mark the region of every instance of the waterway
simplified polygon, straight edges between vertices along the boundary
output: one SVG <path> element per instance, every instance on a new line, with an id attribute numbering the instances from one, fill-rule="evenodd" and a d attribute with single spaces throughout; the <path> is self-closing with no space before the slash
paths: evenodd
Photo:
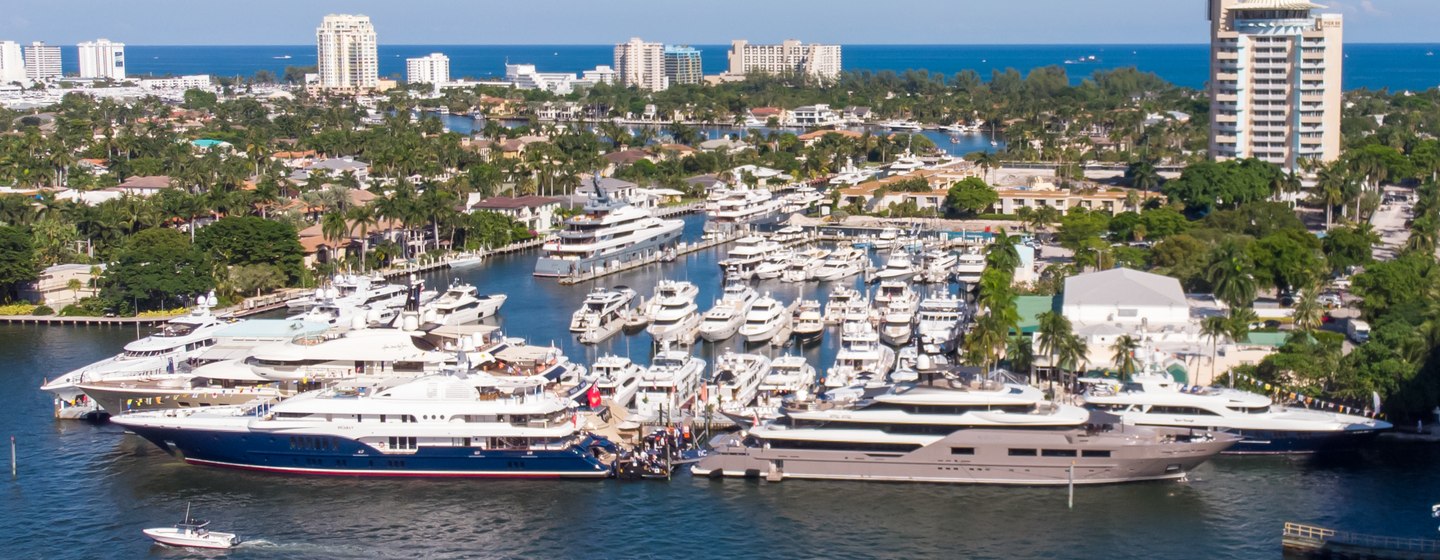
<path id="1" fill-rule="evenodd" d="M 995 144 L 991 144 L 992 136 L 986 133 L 954 134 L 931 130 L 922 130 L 917 133 L 932 141 L 940 150 L 955 156 L 963 156 L 972 152 L 1004 150 L 1005 144 L 1003 136 L 998 135 L 994 136 Z M 785 127 L 749 127 L 713 126 L 696 126 L 695 130 L 705 139 L 734 138 L 753 132 L 764 134 L 772 131 L 793 133 L 798 135 L 806 132 L 805 128 Z M 443 126 L 450 131 L 466 135 L 473 134 L 481 124 L 472 117 L 434 113 L 426 113 L 441 120 Z M 626 128 L 632 135 L 639 126 L 649 126 L 657 130 L 661 136 L 667 135 L 666 127 L 659 125 L 632 125 Z M 889 134 L 891 130 L 881 127 L 857 127 L 856 130 L 869 130 L 875 134 Z M 522 120 L 501 120 L 504 125 L 512 128 L 527 122 Z"/>
<path id="2" fill-rule="evenodd" d="M 1335 458 L 1220 458 L 1198 468 L 1188 481 L 1077 488 L 1074 509 L 1067 509 L 1065 488 L 1023 488 L 846 482 L 705 480 L 682 474 L 669 482 L 568 481 L 410 480 L 288 477 L 187 466 L 115 426 L 52 420 L 50 397 L 36 389 L 44 379 L 109 355 L 136 336 L 134 329 L 20 326 L 2 326 L 0 336 L 0 437 L 15 436 L 18 446 L 19 478 L 0 480 L 0 558 L 194 558 L 287 559 L 300 558 L 843 558 L 866 557 L 1024 558 L 1261 558 L 1279 556 L 1279 532 L 1283 521 L 1294 520 L 1375 533 L 1416 536 L 1435 534 L 1428 506 L 1440 500 L 1440 479 L 1432 475 L 1440 447 L 1386 444 Z M 651 347 L 643 333 L 590 349 L 572 342 L 567 320 L 592 285 L 566 287 L 530 276 L 534 252 L 499 257 L 474 268 L 431 275 L 432 285 L 456 278 L 511 296 L 495 321 L 509 334 L 562 347 L 573 360 L 588 361 L 601 352 L 625 353 L 645 364 Z M 181 515 L 188 502 L 218 530 L 232 530 L 254 540 L 223 556 L 153 547 L 139 530 L 171 523 Z M 648 295 L 659 278 L 687 279 L 699 285 L 702 309 L 717 296 L 722 248 L 699 252 L 669 263 L 600 280 L 601 285 L 628 285 Z M 819 365 L 834 359 L 832 341 L 802 351 Z M 786 298 L 799 296 L 799 287 L 768 281 L 757 286 Z M 707 359 L 731 344 L 696 348 Z M 699 217 L 688 217 L 688 236 L 698 234 Z M 805 297 L 824 296 L 812 283 Z"/>

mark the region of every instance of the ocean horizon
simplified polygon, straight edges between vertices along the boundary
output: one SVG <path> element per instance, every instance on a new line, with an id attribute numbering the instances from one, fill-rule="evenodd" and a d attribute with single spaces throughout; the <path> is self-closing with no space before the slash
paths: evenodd
<path id="1" fill-rule="evenodd" d="M 1075 84 L 1098 71 L 1130 67 L 1155 74 L 1177 85 L 1201 89 L 1208 78 L 1209 44 L 1122 44 L 964 45 L 905 44 L 891 45 L 867 44 L 843 45 L 843 68 L 852 71 L 894 71 L 919 70 L 951 76 L 966 69 L 975 70 L 987 81 L 993 71 L 1015 69 L 1023 73 L 1038 67 L 1062 66 Z M 453 78 L 494 79 L 503 77 L 506 62 L 535 64 L 541 72 L 577 72 L 612 63 L 614 45 L 386 45 L 379 46 L 380 75 L 403 79 L 405 59 L 439 51 L 450 57 Z M 281 75 L 286 66 L 307 66 L 315 64 L 314 45 L 155 45 L 127 45 L 128 71 L 131 76 L 152 75 L 209 74 L 220 76 L 249 76 L 262 69 Z M 1345 45 L 1344 89 L 1423 90 L 1440 86 L 1440 57 L 1433 55 L 1440 43 L 1357 43 Z M 710 75 L 726 69 L 728 45 L 691 45 L 701 50 L 703 71 Z M 76 47 L 63 47 L 63 64 L 66 72 L 78 71 Z"/>

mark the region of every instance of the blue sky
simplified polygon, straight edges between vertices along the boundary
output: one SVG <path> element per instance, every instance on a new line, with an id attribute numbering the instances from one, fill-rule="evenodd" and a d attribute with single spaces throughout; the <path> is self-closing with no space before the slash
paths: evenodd
<path id="1" fill-rule="evenodd" d="M 324 13 L 365 13 L 374 19 L 382 44 L 603 44 L 619 42 L 631 36 L 670 43 L 722 44 L 736 38 L 769 42 L 791 37 L 809 41 L 851 44 L 1160 43 L 1200 43 L 1206 41 L 1205 0 L 467 0 L 246 0 L 242 2 L 191 0 L 12 0 L 0 13 L 0 40 L 41 41 L 65 45 L 99 37 L 140 45 L 231 44 L 311 44 L 315 27 Z M 1346 34 L 1350 42 L 1440 42 L 1440 0 L 1317 0 L 1347 17 Z"/>

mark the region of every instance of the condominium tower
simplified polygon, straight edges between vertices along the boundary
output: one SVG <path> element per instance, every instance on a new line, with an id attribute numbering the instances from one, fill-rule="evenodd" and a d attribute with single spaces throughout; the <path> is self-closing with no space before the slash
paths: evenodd
<path id="1" fill-rule="evenodd" d="M 743 76 L 753 73 L 784 75 L 800 75 L 827 81 L 836 79 L 841 71 L 841 49 L 840 45 L 804 44 L 797 40 L 787 40 L 777 45 L 754 45 L 745 40 L 734 40 L 729 53 L 729 69 L 727 74 L 734 76 Z"/>
<path id="2" fill-rule="evenodd" d="M 638 38 L 633 38 L 626 43 L 616 44 L 614 52 L 614 68 L 622 85 L 628 87 L 633 86 L 645 90 L 660 91 L 668 88 L 669 80 L 666 74 L 664 47 L 661 43 L 648 43 Z"/>
<path id="3" fill-rule="evenodd" d="M 1313 11 L 1325 7 L 1305 0 L 1208 0 L 1211 29 L 1211 125 L 1209 149 L 1212 159 L 1221 160 L 1255 157 L 1294 171 L 1303 160 L 1330 161 L 1340 157 L 1342 90 L 1342 17 L 1337 14 L 1318 14 Z"/>
<path id="4" fill-rule="evenodd" d="M 407 73 L 407 82 L 412 84 L 419 83 L 436 85 L 450 82 L 449 58 L 441 53 L 432 53 L 423 57 L 406 59 Z"/>
<path id="5" fill-rule="evenodd" d="M 45 45 L 43 42 L 37 41 L 24 47 L 24 60 L 27 78 L 31 80 L 43 80 L 62 77 L 61 54 L 61 47 Z"/>
<path id="6" fill-rule="evenodd" d="M 700 51 L 688 46 L 666 46 L 664 49 L 665 73 L 671 84 L 698 84 L 703 82 L 702 60 Z"/>
<path id="7" fill-rule="evenodd" d="M 26 81 L 26 71 L 21 46 L 15 41 L 0 41 L 0 85 Z"/>
<path id="8" fill-rule="evenodd" d="M 124 52 L 125 44 L 112 42 L 107 39 L 102 38 L 95 41 L 83 42 L 78 44 L 79 71 L 81 78 L 110 79 L 118 82 L 126 79 L 126 68 Z"/>
<path id="9" fill-rule="evenodd" d="M 363 15 L 332 14 L 325 16 L 316 33 L 319 82 L 320 88 L 353 92 L 374 89 L 378 81 L 378 65 L 376 33 L 370 19 Z"/>

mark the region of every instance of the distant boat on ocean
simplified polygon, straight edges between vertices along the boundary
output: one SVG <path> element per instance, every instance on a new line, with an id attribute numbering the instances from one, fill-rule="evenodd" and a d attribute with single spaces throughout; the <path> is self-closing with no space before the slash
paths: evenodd
<path id="1" fill-rule="evenodd" d="M 287 54 L 285 55 L 271 57 L 274 59 L 281 60 L 287 60 L 292 58 L 292 56 Z"/>

